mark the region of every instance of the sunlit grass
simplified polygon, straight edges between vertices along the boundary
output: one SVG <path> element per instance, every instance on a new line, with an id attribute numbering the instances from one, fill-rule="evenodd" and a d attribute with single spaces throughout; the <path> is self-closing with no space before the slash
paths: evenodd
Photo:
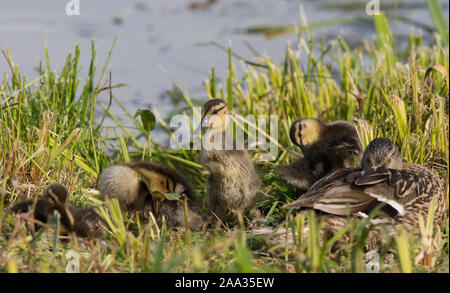
<path id="1" fill-rule="evenodd" d="M 94 44 L 88 76 L 82 80 L 78 75 L 81 66 L 78 62 L 80 47 L 68 55 L 65 66 L 58 73 L 53 71 L 46 50 L 44 63 L 39 66 L 38 78 L 30 82 L 23 76 L 7 50 L 3 52 L 11 68 L 6 68 L 0 88 L 0 196 L 0 272 L 65 272 L 67 263 L 66 252 L 70 250 L 80 252 L 81 272 L 366 272 L 365 243 L 370 231 L 366 222 L 352 222 L 337 235 L 322 236 L 320 219 L 313 214 L 292 216 L 280 207 L 297 197 L 293 188 L 285 183 L 273 170 L 274 165 L 290 162 L 302 155 L 301 151 L 290 142 L 288 133 L 291 123 L 298 118 L 315 117 L 327 121 L 340 120 L 355 121 L 364 147 L 375 137 L 390 137 L 400 148 L 405 161 L 426 165 L 442 176 L 448 201 L 449 180 L 448 119 L 449 66 L 448 46 L 438 34 L 432 46 L 424 45 L 421 37 L 412 33 L 407 51 L 397 53 L 390 34 L 388 20 L 382 13 L 374 19 L 378 37 L 375 41 L 365 40 L 363 46 L 351 49 L 341 37 L 326 43 L 316 39 L 308 30 L 297 31 L 299 43 L 286 45 L 285 58 L 281 61 L 257 55 L 251 60 L 234 59 L 231 46 L 223 56 L 230 62 L 223 84 L 218 83 L 217 72 L 212 68 L 205 84 L 205 97 L 225 99 L 235 114 L 279 115 L 278 142 L 280 146 L 277 160 L 270 162 L 257 161 L 261 151 L 251 151 L 264 182 L 261 197 L 255 208 L 246 215 L 246 224 L 258 217 L 264 226 L 278 226 L 276 231 L 261 238 L 253 237 L 248 226 L 241 225 L 235 229 L 221 227 L 202 233 L 158 226 L 152 218 L 148 224 L 141 223 L 136 215 L 124 213 L 115 200 L 103 203 L 89 188 L 95 188 L 96 179 L 103 168 L 115 162 L 149 160 L 160 161 L 185 173 L 196 188 L 205 208 L 205 172 L 197 160 L 198 151 L 170 150 L 154 142 L 142 117 L 128 112 L 112 91 L 111 100 L 120 106 L 136 128 L 129 129 L 108 110 L 108 106 L 96 101 L 99 93 L 121 85 L 109 85 L 105 64 L 100 73 L 96 74 Z M 107 239 L 103 242 L 90 243 L 79 239 L 55 239 L 54 222 L 38 238 L 26 229 L 26 219 L 9 213 L 7 209 L 22 199 L 35 197 L 47 184 L 54 181 L 67 185 L 73 194 L 71 202 L 83 206 L 99 206 L 99 213 L 106 222 Z M 429 218 L 421 220 L 421 231 L 417 237 L 402 232 L 395 237 L 386 236 L 379 250 L 381 272 L 448 272 L 448 215 L 440 229 L 433 229 Z M 193 107 L 202 105 L 204 99 L 192 98 L 176 84 L 171 97 L 184 104 L 166 117 L 161 117 L 154 108 L 158 128 L 171 135 L 170 118 L 177 113 L 192 117 Z M 105 115 L 117 122 L 117 128 L 107 131 L 102 127 Z M 236 66 L 242 66 L 243 75 L 236 74 Z M 99 120 L 95 113 L 103 113 Z M 345 236 L 347 243 L 339 243 Z"/>

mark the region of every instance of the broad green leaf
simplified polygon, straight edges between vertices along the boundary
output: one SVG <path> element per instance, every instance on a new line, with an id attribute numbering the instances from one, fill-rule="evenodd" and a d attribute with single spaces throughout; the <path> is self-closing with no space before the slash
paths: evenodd
<path id="1" fill-rule="evenodd" d="M 154 115 L 150 110 L 144 109 L 138 109 L 136 112 L 134 117 L 140 116 L 144 129 L 148 132 L 149 132 L 155 128 L 155 126 L 156 120 Z"/>

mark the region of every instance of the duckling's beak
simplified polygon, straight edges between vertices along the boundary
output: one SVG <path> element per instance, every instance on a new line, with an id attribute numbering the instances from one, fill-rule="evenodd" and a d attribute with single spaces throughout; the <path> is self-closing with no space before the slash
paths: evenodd
<path id="1" fill-rule="evenodd" d="M 161 200 L 155 199 L 153 200 L 152 201 L 153 209 L 155 216 L 158 214 L 160 206 Z"/>
<path id="2" fill-rule="evenodd" d="M 212 116 L 211 115 L 207 115 L 209 116 L 206 116 L 202 119 L 200 127 L 201 127 L 201 130 L 203 134 L 207 129 L 208 129 L 212 127 L 211 122 L 210 120 Z"/>
<path id="3" fill-rule="evenodd" d="M 153 211 L 155 215 L 157 215 L 159 211 L 161 202 L 164 200 L 164 196 L 162 193 L 158 192 L 153 192 L 151 193 L 152 203 Z"/>

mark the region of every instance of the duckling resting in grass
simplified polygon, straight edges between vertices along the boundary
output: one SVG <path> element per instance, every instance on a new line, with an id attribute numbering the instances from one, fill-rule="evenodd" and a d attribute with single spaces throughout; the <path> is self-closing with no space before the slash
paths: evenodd
<path id="1" fill-rule="evenodd" d="M 193 188 L 184 177 L 174 170 L 167 167 L 152 163 L 145 162 L 145 163 L 113 165 L 105 169 L 99 177 L 98 182 L 98 188 L 100 192 L 104 197 L 117 198 L 122 207 L 128 210 L 145 212 L 152 211 L 155 216 L 158 223 L 161 224 L 164 217 L 167 226 L 185 226 L 185 213 L 183 200 L 169 200 L 165 199 L 164 193 L 177 193 L 186 197 L 188 205 L 188 217 L 189 227 L 195 230 L 200 229 L 203 223 L 203 216 L 200 209 L 200 204 L 197 199 Z"/>
<path id="2" fill-rule="evenodd" d="M 205 133 L 203 140 L 203 146 L 200 152 L 199 157 L 200 162 L 210 173 L 207 180 L 207 196 L 209 208 L 218 218 L 224 222 L 236 223 L 238 212 L 242 215 L 253 206 L 256 202 L 260 186 L 262 182 L 246 149 L 242 150 L 235 149 L 235 144 L 234 139 L 232 142 L 233 148 L 228 150 L 224 148 L 226 139 L 233 140 L 226 136 L 226 132 L 227 122 L 226 117 L 229 113 L 227 105 L 223 100 L 218 99 L 214 99 L 206 102 L 202 108 L 202 132 Z M 205 148 L 205 144 L 217 144 L 218 147 Z M 222 140 L 222 144 L 218 146 L 217 141 L 218 137 Z"/>
<path id="3" fill-rule="evenodd" d="M 30 208 L 34 208 L 33 213 L 34 218 L 43 224 L 47 223 L 56 211 L 60 214 L 60 235 L 67 235 L 73 232 L 79 237 L 88 238 L 97 238 L 101 239 L 105 237 L 105 233 L 101 226 L 102 223 L 104 223 L 93 208 L 79 208 L 72 206 L 69 202 L 69 194 L 66 188 L 59 184 L 52 184 L 46 189 L 41 198 L 36 201 L 30 200 L 17 204 L 10 209 L 15 213 L 24 213 L 29 212 Z M 35 228 L 39 229 L 42 224 L 36 224 Z"/>
<path id="4" fill-rule="evenodd" d="M 436 199 L 436 209 L 434 215 L 434 224 L 438 225 L 442 222 L 446 207 L 442 183 L 437 175 L 425 167 L 419 165 L 403 163 L 398 149 L 388 138 L 377 138 L 370 143 L 364 153 L 361 164 L 361 168 L 340 169 L 328 175 L 317 182 L 297 200 L 285 205 L 284 208 L 312 208 L 325 214 L 324 219 L 327 228 L 334 232 L 342 229 L 348 222 L 348 215 L 356 217 L 366 217 L 376 207 L 382 204 L 382 215 L 371 219 L 371 223 L 378 228 L 386 227 L 390 234 L 395 234 L 401 226 L 408 232 L 419 233 L 419 214 L 426 220 L 431 200 Z"/>
<path id="5" fill-rule="evenodd" d="M 280 165 L 275 168 L 287 182 L 295 186 L 301 191 L 306 191 L 315 182 L 331 172 L 343 168 L 355 167 L 360 160 L 362 149 L 361 144 L 355 126 L 351 123 L 344 121 L 337 121 L 327 124 L 317 119 L 304 119 L 295 121 L 291 126 L 290 131 L 291 141 L 302 149 L 303 157 L 289 165 Z"/>

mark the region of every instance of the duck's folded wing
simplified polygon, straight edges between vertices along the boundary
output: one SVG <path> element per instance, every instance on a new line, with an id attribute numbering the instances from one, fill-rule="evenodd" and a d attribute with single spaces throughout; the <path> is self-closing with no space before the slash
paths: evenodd
<path id="1" fill-rule="evenodd" d="M 354 189 L 348 184 L 342 184 L 339 186 L 335 186 L 322 193 L 314 192 L 305 197 L 302 197 L 295 201 L 284 206 L 285 208 L 292 207 L 308 207 L 323 211 L 331 214 L 343 216 L 365 211 L 375 206 L 378 202 L 378 200 L 366 194 L 360 189 Z"/>
<path id="2" fill-rule="evenodd" d="M 330 174 L 315 183 L 308 191 L 295 201 L 284 205 L 283 208 L 300 207 L 307 207 L 321 210 L 325 212 L 337 215 L 344 215 L 351 214 L 366 210 L 376 205 L 377 200 L 363 192 L 362 188 L 353 188 L 353 182 L 361 171 L 361 169 L 341 169 Z"/>
<path id="3" fill-rule="evenodd" d="M 314 203 L 314 208 L 331 214 L 344 216 L 346 215 L 355 214 L 359 212 L 364 212 L 369 209 L 377 205 L 378 200 L 370 196 L 365 193 L 360 189 L 354 189 L 349 185 L 345 185 L 338 188 L 331 189 L 324 193 L 322 197 Z"/>
<path id="4" fill-rule="evenodd" d="M 390 170 L 384 167 L 380 167 L 376 168 L 371 168 L 365 169 L 360 172 L 357 177 L 354 178 L 354 184 L 358 186 L 365 186 L 374 185 L 381 182 L 386 182 L 384 181 L 388 180 L 391 175 L 391 174 Z"/>
<path id="5" fill-rule="evenodd" d="M 355 179 L 355 184 L 361 186 L 365 185 L 364 192 L 367 194 L 381 202 L 384 202 L 396 210 L 399 214 L 403 214 L 404 210 L 404 205 L 411 201 L 420 195 L 425 194 L 430 192 L 432 188 L 432 184 L 425 179 L 420 177 L 415 172 L 407 170 L 399 170 L 382 168 L 385 170 L 379 170 L 378 175 L 374 175 L 378 170 L 375 171 L 372 169 L 368 172 L 356 180 Z M 373 178 L 372 182 L 369 178 Z"/>
<path id="6" fill-rule="evenodd" d="M 309 207 L 337 215 L 345 215 L 349 213 L 353 214 L 359 212 L 364 212 L 374 207 L 380 203 L 384 203 L 395 210 L 398 215 L 404 213 L 404 205 L 423 193 L 430 192 L 431 184 L 427 184 L 426 179 L 420 177 L 414 172 L 406 170 L 397 170 L 380 167 L 361 170 L 355 169 L 351 171 L 340 170 L 329 175 L 312 186 L 309 191 L 297 200 L 284 206 L 286 207 Z"/>
<path id="7" fill-rule="evenodd" d="M 314 183 L 306 193 L 301 196 L 301 198 L 311 196 L 308 194 L 320 193 L 324 192 L 333 186 L 339 186 L 344 184 L 352 183 L 359 173 L 360 173 L 361 169 L 357 168 L 343 168 L 345 169 L 340 169 L 329 174 Z"/>
<path id="8" fill-rule="evenodd" d="M 286 207 L 309 207 L 333 214 L 338 215 L 343 215 L 352 214 L 369 210 L 380 203 L 385 203 L 389 207 L 395 210 L 395 214 L 403 214 L 404 210 L 404 205 L 420 195 L 429 192 L 431 188 L 424 178 L 421 178 L 414 172 L 406 170 L 397 170 L 380 167 L 361 170 L 355 169 L 351 171 L 340 170 L 329 175 L 325 178 L 317 182 L 302 196 L 297 200 L 284 206 Z"/>

